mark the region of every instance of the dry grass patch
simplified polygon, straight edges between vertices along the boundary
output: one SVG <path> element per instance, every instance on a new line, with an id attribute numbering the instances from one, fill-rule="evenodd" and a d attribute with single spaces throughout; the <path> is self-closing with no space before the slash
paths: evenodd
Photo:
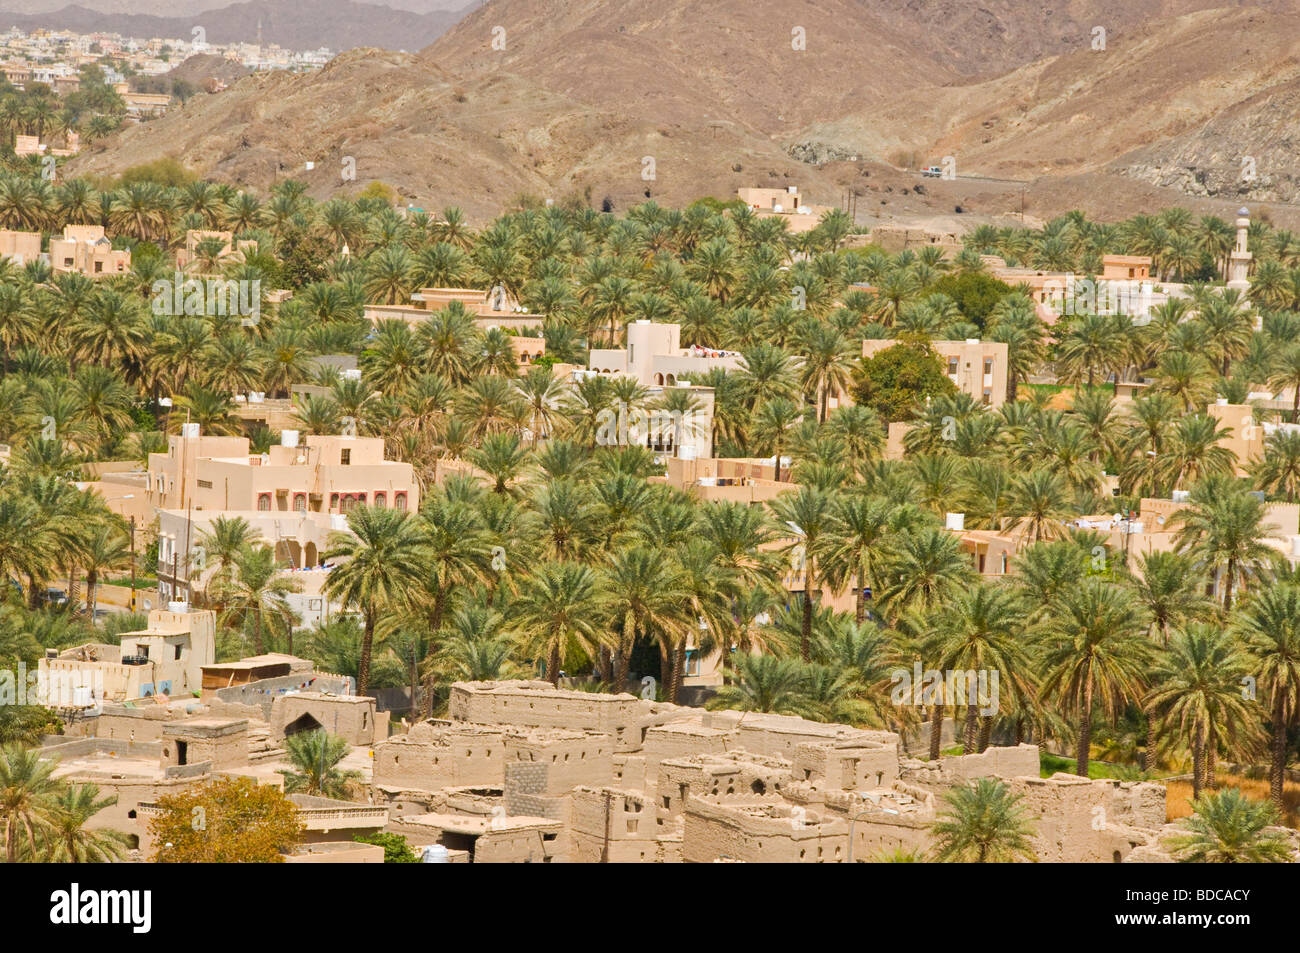
<path id="1" fill-rule="evenodd" d="M 1192 786 L 1191 781 L 1171 780 L 1165 783 L 1167 790 L 1167 819 L 1171 821 L 1191 816 Z M 1216 790 L 1226 787 L 1236 787 L 1245 795 L 1257 800 L 1268 801 L 1270 793 L 1268 780 L 1247 778 L 1233 775 L 1220 774 Z M 1286 781 L 1283 787 L 1283 822 L 1288 827 L 1300 829 L 1300 783 Z"/>

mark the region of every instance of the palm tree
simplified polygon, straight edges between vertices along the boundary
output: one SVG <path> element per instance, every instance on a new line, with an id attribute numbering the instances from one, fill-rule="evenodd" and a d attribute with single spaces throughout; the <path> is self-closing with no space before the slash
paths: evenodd
<path id="1" fill-rule="evenodd" d="M 214 597 L 224 608 L 222 619 L 224 624 L 236 623 L 241 626 L 251 618 L 254 650 L 259 655 L 264 652 L 263 624 L 269 616 L 275 626 L 290 632 L 288 651 L 292 652 L 292 627 L 295 615 L 287 600 L 288 594 L 299 591 L 301 586 L 297 580 L 281 576 L 275 553 L 271 546 L 245 546 L 235 556 L 232 564 L 233 572 L 215 577 Z"/>
<path id="2" fill-rule="evenodd" d="M 330 734 L 323 729 L 289 735 L 284 742 L 286 756 L 292 768 L 277 771 L 284 777 L 285 793 L 299 793 L 336 799 L 347 799 L 349 786 L 361 781 L 363 777 L 361 771 L 340 769 L 338 765 L 352 749 L 342 737 Z"/>
<path id="3" fill-rule="evenodd" d="M 1289 731 L 1300 707 L 1300 587 L 1290 582 L 1259 590 L 1247 599 L 1237 617 L 1234 628 L 1243 641 L 1244 650 L 1254 664 L 1259 691 L 1270 712 L 1271 730 L 1270 792 L 1273 804 L 1281 809 Z"/>
<path id="4" fill-rule="evenodd" d="M 36 856 L 39 841 L 50 836 L 54 828 L 59 784 L 52 776 L 58 762 L 42 760 L 38 751 L 9 743 L 0 750 L 0 821 L 3 825 L 6 863 L 17 863 L 22 849 L 31 857 Z"/>
<path id="5" fill-rule="evenodd" d="M 738 658 L 733 682 L 720 687 L 706 705 L 710 710 L 726 709 L 795 715 L 803 715 L 810 711 L 810 703 L 806 696 L 807 669 L 799 660 L 778 658 L 774 656 L 745 654 Z"/>
<path id="6" fill-rule="evenodd" d="M 96 619 L 97 592 L 100 574 L 105 571 L 123 568 L 130 563 L 131 547 L 127 533 L 118 524 L 105 521 L 99 521 L 86 528 L 86 532 L 78 538 L 77 559 L 86 574 L 86 609 L 90 619 Z"/>
<path id="7" fill-rule="evenodd" d="M 360 609 L 364 619 L 362 647 L 358 676 L 358 694 L 365 694 L 369 686 L 373 643 L 380 612 L 405 605 L 419 580 L 421 563 L 421 533 L 417 522 L 406 513 L 395 509 L 359 506 L 347 514 L 348 531 L 331 533 L 325 560 L 344 560 L 330 570 L 325 589 L 330 597 Z"/>
<path id="8" fill-rule="evenodd" d="M 88 829 L 84 826 L 91 818 L 102 810 L 117 803 L 118 799 L 115 795 L 100 799 L 98 786 L 92 783 L 66 785 L 53 799 L 51 824 L 48 835 L 48 861 L 74 863 L 100 863 L 121 861 L 127 856 L 127 837 L 118 831 L 99 829 Z"/>
<path id="9" fill-rule="evenodd" d="M 562 667 L 570 666 L 579 659 L 595 659 L 602 636 L 601 620 L 606 608 L 606 594 L 601 590 L 599 577 L 591 568 L 579 562 L 567 561 L 543 562 L 538 569 L 523 580 L 519 594 L 512 606 L 512 612 L 530 653 L 545 660 L 545 676 L 554 685 L 558 683 Z"/>
<path id="10" fill-rule="evenodd" d="M 1181 524 L 1176 539 L 1177 551 L 1190 553 L 1203 570 L 1216 574 L 1223 591 L 1223 608 L 1225 613 L 1231 609 L 1234 588 L 1266 573 L 1273 551 L 1263 542 L 1267 536 L 1264 506 L 1259 500 L 1233 486 L 1213 481 L 1193 490 L 1192 504 L 1174 514 L 1173 520 Z"/>
<path id="11" fill-rule="evenodd" d="M 1027 621 L 1023 603 L 1010 588 L 979 584 L 955 594 L 929 617 L 935 631 L 935 648 L 938 653 L 936 668 L 942 671 L 961 671 L 969 673 L 988 673 L 986 684 L 990 684 L 994 671 L 999 675 L 992 699 L 977 699 L 974 685 L 968 686 L 968 698 L 944 699 L 951 706 L 966 705 L 964 750 L 967 754 L 983 751 L 987 745 L 980 723 L 981 707 L 997 706 L 1002 683 L 1011 695 L 1028 694 L 1030 689 L 1027 676 L 1028 660 L 1021 646 L 1023 634 Z M 992 714 L 983 716 L 985 728 L 992 728 Z"/>
<path id="12" fill-rule="evenodd" d="M 443 627 L 446 608 L 462 588 L 483 577 L 488 568 L 490 544 L 481 519 L 471 504 L 437 492 L 422 505 L 417 522 L 419 533 L 419 585 L 409 589 L 408 595 L 431 633 L 437 634 Z M 426 718 L 432 714 L 433 692 L 432 671 L 426 681 L 422 709 Z M 416 659 L 410 658 L 413 712 L 416 704 L 417 692 Z"/>
<path id="13" fill-rule="evenodd" d="M 1180 863 L 1290 863 L 1293 853 L 1288 838 L 1280 828 L 1277 808 L 1272 804 L 1254 801 L 1235 788 L 1227 788 L 1221 791 L 1207 793 L 1197 798 L 1193 805 L 1195 813 L 1185 822 L 1187 833 L 1168 838 L 1166 844 Z"/>
<path id="14" fill-rule="evenodd" d="M 1010 530 L 1019 533 L 1028 544 L 1062 537 L 1065 533 L 1064 520 L 1071 510 L 1064 479 L 1050 470 L 1034 469 L 1014 476 L 1008 491 L 1007 511 L 1012 520 Z"/>
<path id="15" fill-rule="evenodd" d="M 1288 503 L 1295 503 L 1300 495 L 1300 431 L 1280 430 L 1269 435 L 1266 439 L 1263 458 L 1247 463 L 1247 470 L 1255 481 L 1256 487 L 1265 492 L 1278 495 L 1284 495 Z"/>
<path id="16" fill-rule="evenodd" d="M 938 862 L 954 862 L 1001 863 L 1037 859 L 1030 839 L 1034 835 L 1024 807 L 1019 804 L 1023 796 L 1012 794 L 1004 782 L 989 778 L 981 778 L 970 784 L 957 786 L 945 795 L 946 809 L 932 825 L 930 830 L 936 841 L 934 856 Z"/>
<path id="17" fill-rule="evenodd" d="M 804 392 L 816 402 L 818 422 L 826 422 L 830 397 L 846 391 L 851 380 L 851 372 L 855 359 L 852 342 L 830 325 L 817 321 L 808 324 L 802 336 L 804 356 L 800 371 Z"/>
<path id="18" fill-rule="evenodd" d="M 786 527 L 781 531 L 784 536 L 788 527 L 790 541 L 784 549 L 792 555 L 794 568 L 803 578 L 803 606 L 800 651 L 803 661 L 810 660 L 814 590 L 821 590 L 818 566 L 825 539 L 832 531 L 835 500 L 833 496 L 820 490 L 805 486 L 795 491 L 782 494 L 770 503 L 772 515 Z"/>
<path id="19" fill-rule="evenodd" d="M 627 679 L 632 650 L 638 637 L 659 639 L 661 646 L 673 644 L 685 638 L 691 621 L 683 610 L 687 600 L 682 574 L 663 551 L 636 545 L 613 552 L 604 574 L 604 588 L 608 595 L 608 609 L 619 634 L 615 643 L 612 680 L 616 690 L 621 690 Z"/>
<path id="20" fill-rule="evenodd" d="M 1152 688 L 1146 699 L 1146 706 L 1158 719 L 1165 733 L 1175 731 L 1189 742 L 1193 758 L 1193 797 L 1198 798 L 1206 784 L 1220 739 L 1235 747 L 1241 747 L 1244 741 L 1255 741 L 1258 734 L 1254 702 L 1241 690 L 1247 669 L 1245 658 L 1233 639 L 1217 626 L 1209 624 L 1191 624 L 1175 634 L 1166 652 L 1160 654 L 1151 675 Z"/>
<path id="21" fill-rule="evenodd" d="M 1150 643 L 1139 637 L 1146 624 L 1142 613 L 1124 589 L 1091 577 L 1055 599 L 1045 622 L 1047 641 L 1042 660 L 1045 675 L 1040 690 L 1044 697 L 1055 696 L 1065 713 L 1075 715 L 1077 730 L 1076 775 L 1087 777 L 1093 714 L 1098 705 L 1112 723 L 1123 706 L 1138 701 L 1150 653 Z"/>
<path id="22" fill-rule="evenodd" d="M 782 457 L 789 445 L 792 430 L 805 418 L 804 408 L 787 399 L 778 397 L 767 400 L 759 405 L 752 419 L 751 436 L 756 447 L 765 451 L 770 449 L 774 458 L 774 479 L 780 483 L 782 474 Z"/>

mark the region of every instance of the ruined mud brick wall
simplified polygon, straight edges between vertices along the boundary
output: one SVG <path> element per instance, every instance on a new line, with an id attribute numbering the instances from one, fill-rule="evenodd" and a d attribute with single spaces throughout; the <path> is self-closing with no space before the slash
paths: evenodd
<path id="1" fill-rule="evenodd" d="M 342 737 L 351 745 L 369 746 L 387 737 L 387 720 L 377 717 L 375 700 L 367 696 L 348 696 L 327 694 L 320 692 L 296 692 L 275 697 L 271 706 L 271 724 L 275 738 L 282 739 L 294 724 L 305 717 L 313 720 L 330 733 Z"/>
<path id="2" fill-rule="evenodd" d="M 1013 792 L 1024 796 L 1021 804 L 1032 821 L 1034 850 L 1040 862 L 1121 862 L 1137 847 L 1148 845 L 1166 822 L 1165 787 L 1157 783 L 1092 780 L 1066 774 L 1057 774 L 1050 778 L 1024 777 L 1012 779 L 1008 784 Z"/>
<path id="3" fill-rule="evenodd" d="M 609 735 L 598 732 L 550 729 L 512 729 L 504 731 L 504 738 L 507 766 L 517 762 L 546 766 L 543 791 L 534 792 L 551 797 L 561 796 L 579 785 L 598 786 L 609 784 L 613 776 L 612 759 L 615 745 Z"/>
<path id="4" fill-rule="evenodd" d="M 844 858 L 847 845 L 847 826 L 845 822 L 799 806 L 755 797 L 739 797 L 716 802 L 698 799 L 689 799 L 685 811 L 682 838 L 682 860 L 687 863 L 709 863 L 721 858 L 747 862 L 782 863 L 838 862 Z"/>
<path id="5" fill-rule="evenodd" d="M 452 721 L 479 724 L 555 728 L 601 732 L 615 737 L 623 747 L 641 747 L 640 722 L 644 713 L 643 702 L 628 694 L 611 695 L 561 690 L 541 681 L 508 681 L 502 682 L 453 683 L 449 699 L 449 717 Z"/>
<path id="6" fill-rule="evenodd" d="M 161 762 L 164 766 L 194 765 L 208 761 L 214 769 L 238 768 L 248 764 L 248 742 L 249 722 L 245 720 L 228 721 L 212 719 L 191 719 L 191 720 L 167 722 L 163 727 Z"/>
<path id="7" fill-rule="evenodd" d="M 685 806 L 692 798 L 715 798 L 746 794 L 776 796 L 781 795 L 792 780 L 790 762 L 783 759 L 767 758 L 738 750 L 724 755 L 703 754 L 692 757 L 666 760 L 660 764 L 659 777 L 654 793 L 657 826 L 663 834 L 680 829 Z"/>
<path id="8" fill-rule="evenodd" d="M 503 729 L 476 725 L 436 726 L 422 722 L 412 727 L 406 734 L 387 739 L 374 747 L 373 784 L 378 787 L 406 788 L 434 792 L 446 787 L 469 786 L 502 786 L 506 751 Z"/>
<path id="9" fill-rule="evenodd" d="M 737 748 L 736 732 L 705 726 L 697 722 L 686 721 L 646 728 L 644 744 L 640 753 L 644 761 L 644 775 L 639 784 L 624 784 L 647 790 L 652 789 L 657 782 L 661 763 L 666 760 L 708 754 L 724 755 L 729 748 Z"/>
<path id="10" fill-rule="evenodd" d="M 891 786 L 898 777 L 899 756 L 896 743 L 862 739 L 826 742 L 803 742 L 796 746 L 792 770 L 794 777 L 810 782 L 825 790 L 866 790 Z"/>
<path id="11" fill-rule="evenodd" d="M 1035 745 L 1024 744 L 1010 747 L 991 747 L 982 753 L 967 755 L 941 757 L 938 763 L 904 758 L 899 764 L 899 779 L 924 787 L 939 790 L 947 789 L 955 784 L 983 777 L 993 777 L 1005 779 L 1024 777 L 1039 777 L 1039 752 Z"/>
<path id="12" fill-rule="evenodd" d="M 844 725 L 809 721 L 798 717 L 733 711 L 713 711 L 706 724 L 712 728 L 735 732 L 735 746 L 755 754 L 785 758 L 793 761 L 799 745 L 805 743 L 823 743 L 841 741 L 864 743 L 872 742 L 897 749 L 899 738 L 894 732 L 859 729 Z"/>
<path id="13" fill-rule="evenodd" d="M 824 808 L 826 814 L 842 817 L 846 823 L 846 831 L 851 827 L 853 843 L 852 857 L 855 862 L 870 862 L 878 854 L 901 850 L 928 851 L 933 844 L 929 826 L 936 820 L 937 806 L 932 793 L 897 782 L 892 789 L 875 791 L 859 796 L 847 791 L 827 793 Z"/>
<path id="14" fill-rule="evenodd" d="M 659 862 L 663 852 L 658 840 L 653 807 L 649 799 L 639 792 L 607 787 L 579 787 L 573 791 L 570 799 L 569 832 L 569 861 L 577 863 L 650 863 Z"/>

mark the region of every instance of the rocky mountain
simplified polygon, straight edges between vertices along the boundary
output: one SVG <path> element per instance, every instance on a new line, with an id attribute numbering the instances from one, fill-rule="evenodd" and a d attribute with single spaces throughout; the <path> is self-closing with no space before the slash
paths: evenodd
<path id="1" fill-rule="evenodd" d="M 102 31 L 132 36 L 190 38 L 195 27 L 202 27 L 209 42 L 255 41 L 260 25 L 263 41 L 294 49 L 304 50 L 325 47 L 338 51 L 364 46 L 417 50 L 434 41 L 462 16 L 464 9 L 438 9 L 420 13 L 371 2 L 348 0 L 254 0 L 213 8 L 213 0 L 202 0 L 202 7 L 189 10 L 171 3 L 164 14 L 137 13 L 138 3 L 127 10 L 111 12 L 103 8 L 73 5 L 37 12 L 26 7 L 0 12 L 0 30 L 15 26 L 28 31 L 35 28 L 66 29 L 84 33 Z"/>
<path id="2" fill-rule="evenodd" d="M 837 205 L 852 191 L 864 221 L 907 216 L 994 219 L 1011 214 L 1045 217 L 1076 206 L 1107 218 L 1193 199 L 1206 211 L 1229 209 L 1243 201 L 1294 201 L 1300 52 L 1297 0 L 1224 5 L 1224 0 L 1061 0 L 1057 8 L 1022 0 L 718 0 L 494 0 L 469 12 L 436 41 L 416 54 L 354 49 L 314 76 L 250 76 L 218 96 L 198 97 L 163 119 L 132 128 L 77 161 L 74 170 L 106 172 L 168 152 L 206 173 L 261 187 L 286 174 L 305 178 L 321 196 L 381 178 L 421 207 L 454 201 L 479 214 L 492 215 L 521 191 L 557 199 L 575 193 L 622 207 L 648 197 L 674 205 L 705 195 L 728 196 L 740 185 L 797 184 L 816 202 Z M 912 170 L 951 155 L 958 181 L 921 180 Z M 1258 174 L 1244 193 L 1230 173 L 1242 155 L 1255 155 Z M 337 174 L 344 156 L 356 158 L 356 183 Z"/>

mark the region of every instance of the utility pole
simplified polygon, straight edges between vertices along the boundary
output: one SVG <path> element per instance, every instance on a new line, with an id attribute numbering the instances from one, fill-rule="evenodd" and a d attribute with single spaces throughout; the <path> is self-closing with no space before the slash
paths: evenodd
<path id="1" fill-rule="evenodd" d="M 130 607 L 131 612 L 136 612 L 136 546 L 135 542 L 136 530 L 136 520 L 133 514 L 130 519 L 131 588 Z"/>

